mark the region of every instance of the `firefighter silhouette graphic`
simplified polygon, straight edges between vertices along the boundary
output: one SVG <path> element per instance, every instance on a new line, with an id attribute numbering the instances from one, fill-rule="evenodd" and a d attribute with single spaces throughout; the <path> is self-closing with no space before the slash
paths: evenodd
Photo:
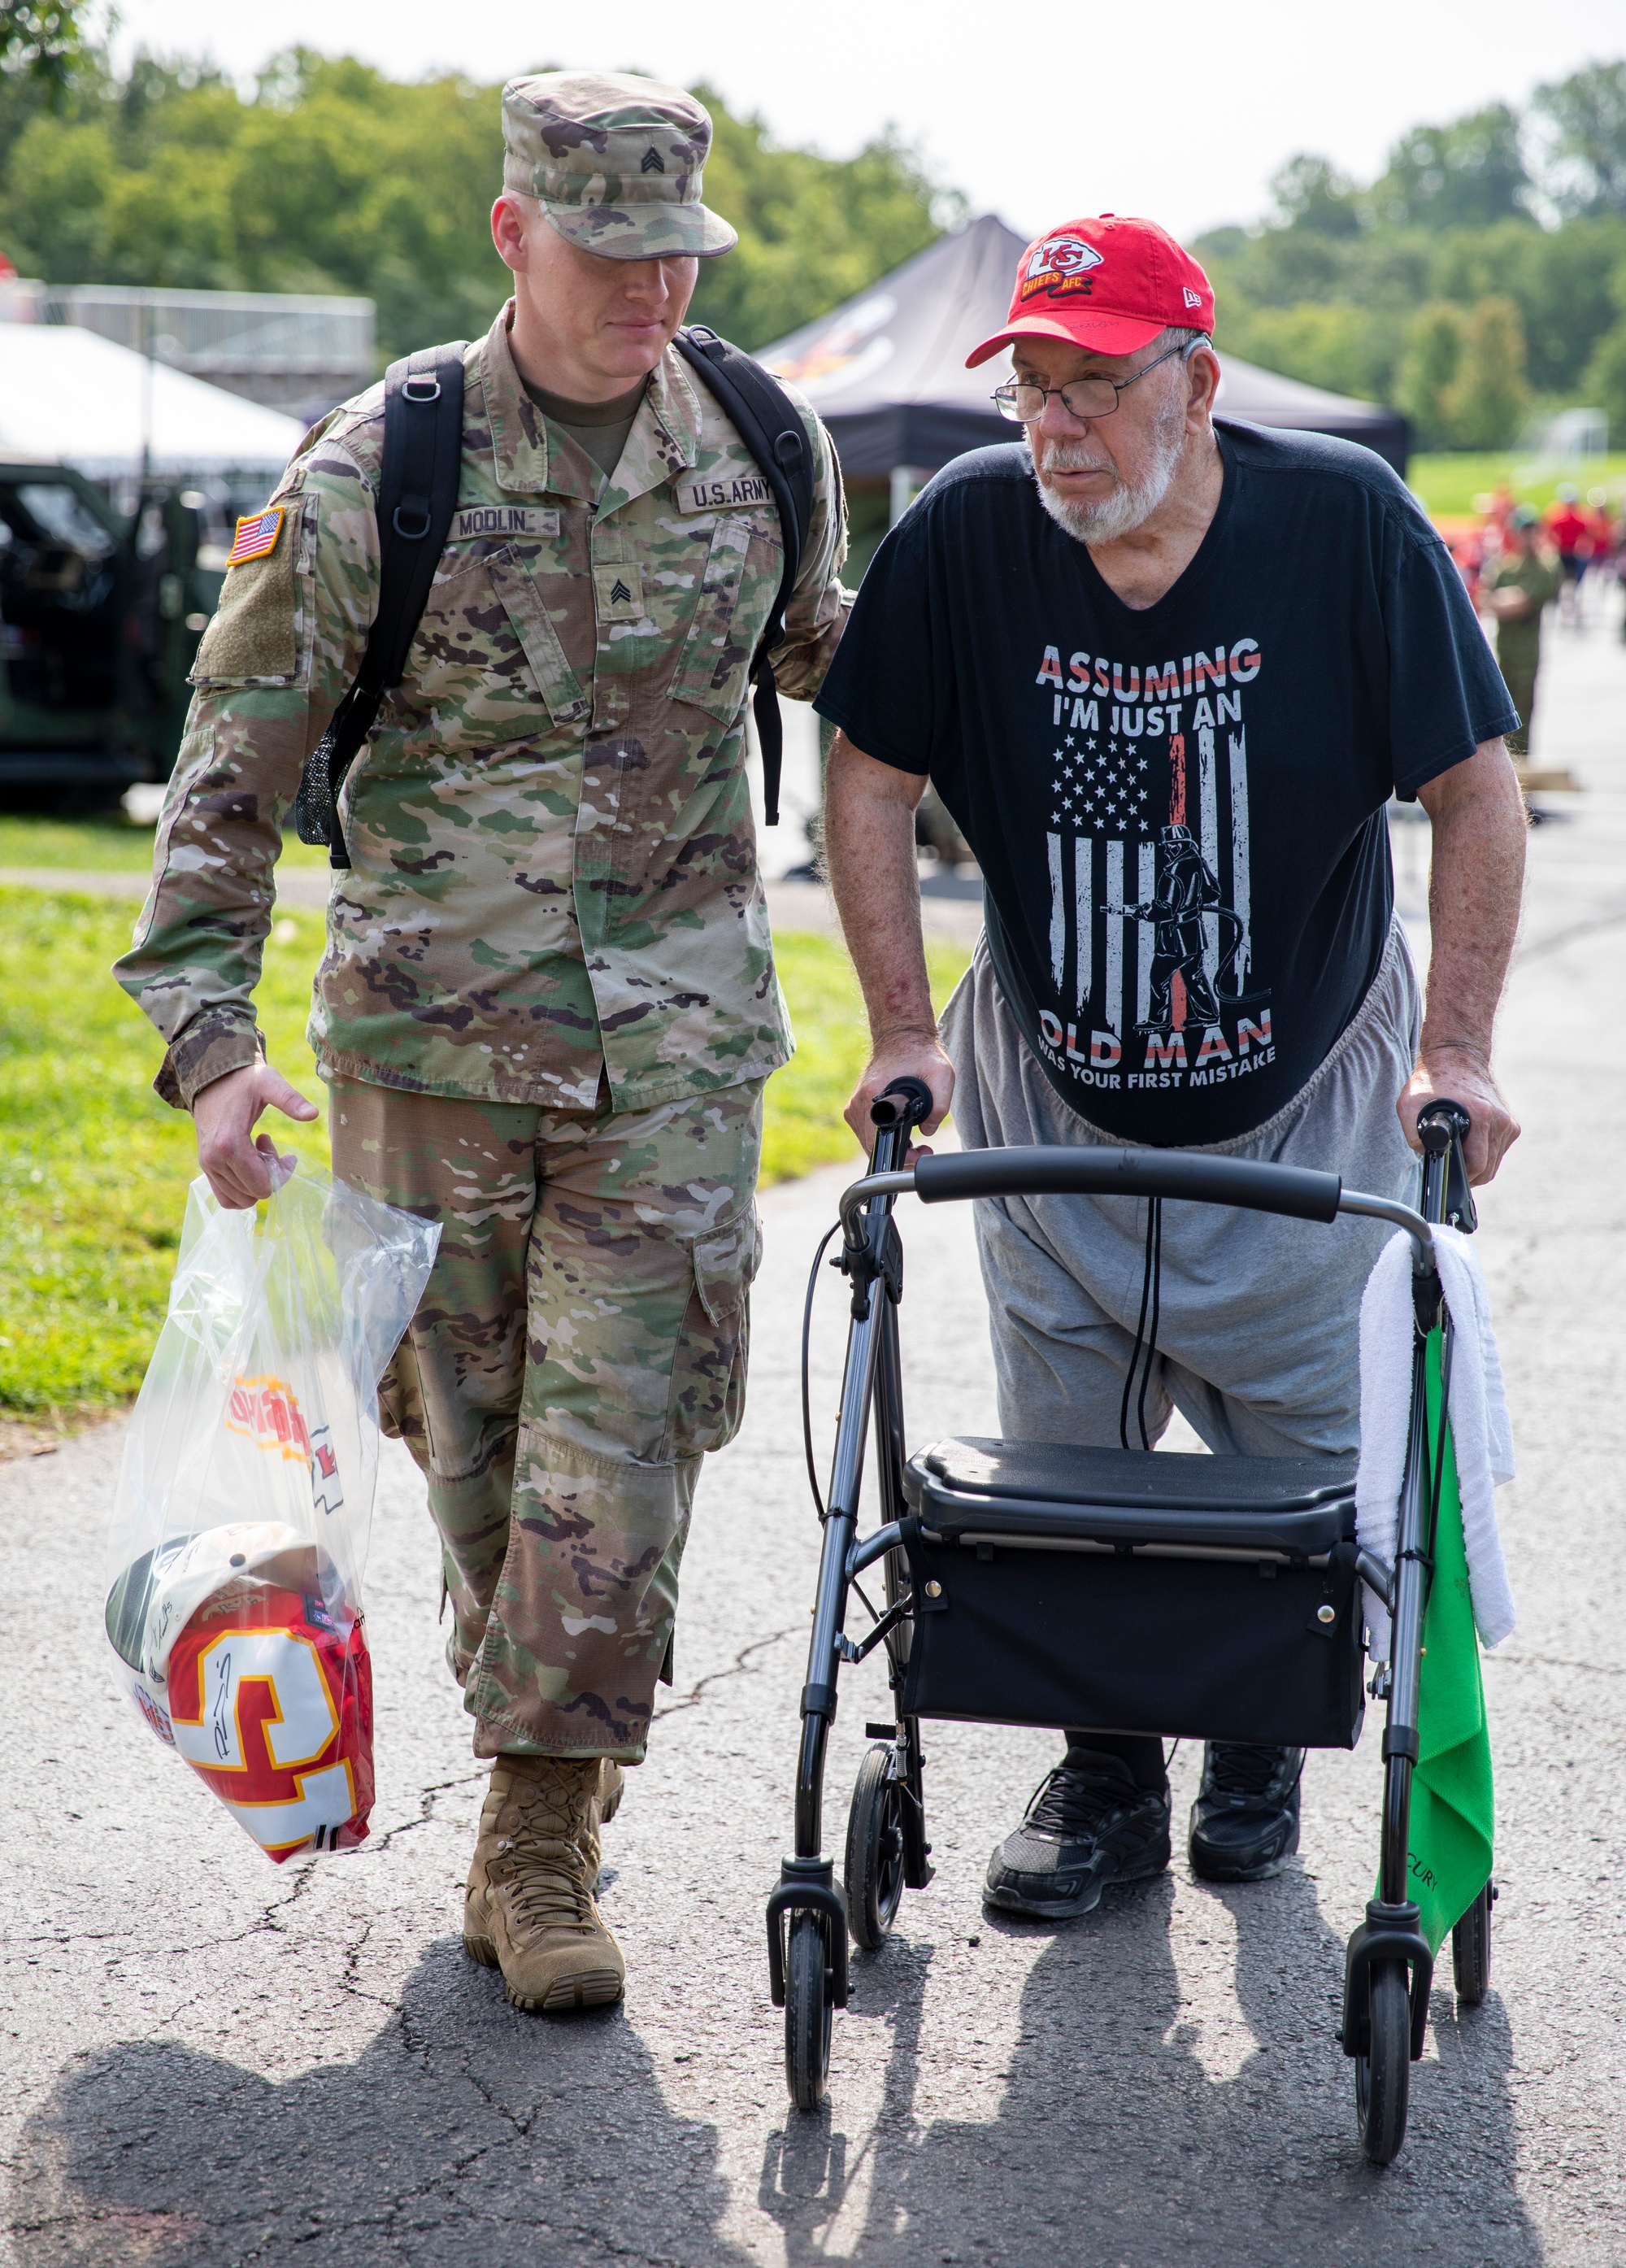
<path id="1" fill-rule="evenodd" d="M 1243 920 L 1222 901 L 1221 888 L 1190 829 L 1183 824 L 1169 824 L 1159 830 L 1154 895 L 1151 901 L 1123 906 L 1108 905 L 1107 912 L 1151 925 L 1154 934 L 1146 1030 L 1168 1029 L 1174 1026 L 1173 979 L 1178 974 L 1184 983 L 1186 1002 L 1185 1023 L 1207 1027 L 1219 1022 L 1219 990 L 1230 980 L 1245 932 Z M 1215 918 L 1220 935 L 1220 948 L 1211 976 L 1205 964 L 1205 916 Z"/>

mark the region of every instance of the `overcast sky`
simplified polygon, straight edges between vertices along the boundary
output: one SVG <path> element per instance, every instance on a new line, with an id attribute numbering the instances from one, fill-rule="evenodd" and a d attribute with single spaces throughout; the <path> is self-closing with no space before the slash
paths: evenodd
<path id="1" fill-rule="evenodd" d="M 884 0 L 814 0 L 783 6 L 755 0 L 615 0 L 614 5 L 545 7 L 504 0 L 448 7 L 442 0 L 120 0 L 118 52 L 203 53 L 245 77 L 276 49 L 295 44 L 359 55 L 404 78 L 451 68 L 485 82 L 547 64 L 630 68 L 684 83 L 704 77 L 738 110 L 760 111 L 780 139 L 845 156 L 890 122 L 920 146 L 936 173 L 1027 234 L 1067 217 L 1105 210 L 1153 215 L 1181 235 L 1261 213 L 1275 168 L 1300 149 L 1323 152 L 1357 176 L 1375 173 L 1391 141 L 1410 123 L 1444 120 L 1497 98 L 1519 103 L 1535 85 L 1626 50 L 1626 11 L 1618 0 L 1377 0 L 1328 8 L 1312 0 L 1115 0 L 1093 5 L 947 0 L 929 7 Z"/>

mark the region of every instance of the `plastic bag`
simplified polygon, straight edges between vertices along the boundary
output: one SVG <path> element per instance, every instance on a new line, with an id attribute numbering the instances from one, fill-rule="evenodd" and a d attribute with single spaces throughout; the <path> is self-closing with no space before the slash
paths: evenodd
<path id="1" fill-rule="evenodd" d="M 239 1212 L 220 1209 L 202 1178 L 192 1183 L 167 1316 L 127 1433 L 111 1534 L 106 1625 L 120 1683 L 153 1733 L 187 1761 L 273 1860 L 362 1842 L 373 1797 L 372 1686 L 360 1598 L 378 1462 L 377 1382 L 416 1311 L 431 1268 L 440 1229 L 301 1164 L 260 1207 Z"/>

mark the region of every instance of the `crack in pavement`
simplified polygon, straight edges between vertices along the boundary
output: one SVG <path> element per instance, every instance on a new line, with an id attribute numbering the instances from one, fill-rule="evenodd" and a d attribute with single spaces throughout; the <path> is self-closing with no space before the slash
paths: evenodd
<path id="1" fill-rule="evenodd" d="M 313 1859 L 299 1868 L 287 1897 L 276 1899 L 262 1908 L 258 1918 L 243 1928 L 226 1934 L 211 1934 L 204 1942 L 157 1945 L 145 1941 L 107 1956 L 102 1972 L 112 1982 L 125 1961 L 176 1960 L 207 1957 L 226 1946 L 242 1944 L 262 1933 L 286 1934 L 281 1917 L 298 1903 L 311 1886 L 318 1862 Z M 130 1937 L 129 1928 L 114 1931 L 55 1932 L 21 1940 L 26 1943 L 55 1946 L 64 1950 Z"/>
<path id="2" fill-rule="evenodd" d="M 420 1792 L 420 1815 L 417 1819 L 401 1821 L 374 1840 L 370 1836 L 366 1848 L 369 1856 L 377 1856 L 389 1849 L 394 1839 L 431 1822 L 438 1796 L 458 1788 L 483 1783 L 487 1774 L 482 1771 L 473 1771 L 435 1785 Z"/>
<path id="3" fill-rule="evenodd" d="M 793 1624 L 754 1641 L 739 1651 L 729 1667 L 709 1674 L 697 1682 L 685 1697 L 655 1711 L 651 1722 L 657 1722 L 698 1705 L 705 1697 L 708 1688 L 747 1671 L 752 1655 L 797 1634 L 802 1625 Z"/>
<path id="4" fill-rule="evenodd" d="M 359 1935 L 345 1945 L 343 1960 L 337 1981 L 339 1992 L 351 1997 L 364 1999 L 378 2006 L 378 1996 L 365 1992 L 359 1985 L 358 1972 L 361 1956 L 371 1939 L 373 1923 L 370 1916 L 361 1925 Z"/>

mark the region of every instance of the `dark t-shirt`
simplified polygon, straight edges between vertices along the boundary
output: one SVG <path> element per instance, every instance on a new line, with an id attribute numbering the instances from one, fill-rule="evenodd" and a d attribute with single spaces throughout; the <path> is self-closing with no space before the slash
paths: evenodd
<path id="1" fill-rule="evenodd" d="M 1518 722 L 1453 564 L 1415 499 L 1382 460 L 1357 445 L 1222 423 L 1223 497 L 1196 556 L 1170 592 L 1150 609 L 1128 608 L 1040 503 L 1025 445 L 989 448 L 959 459 L 934 479 L 875 556 L 816 706 L 874 759 L 930 777 L 982 867 L 990 948 L 1005 1000 L 1060 1096 L 1099 1129 L 1136 1143 L 1184 1145 L 1230 1140 L 1269 1119 L 1306 1082 L 1352 1017 L 1378 968 L 1392 914 L 1386 800 L 1416 789 Z"/>

